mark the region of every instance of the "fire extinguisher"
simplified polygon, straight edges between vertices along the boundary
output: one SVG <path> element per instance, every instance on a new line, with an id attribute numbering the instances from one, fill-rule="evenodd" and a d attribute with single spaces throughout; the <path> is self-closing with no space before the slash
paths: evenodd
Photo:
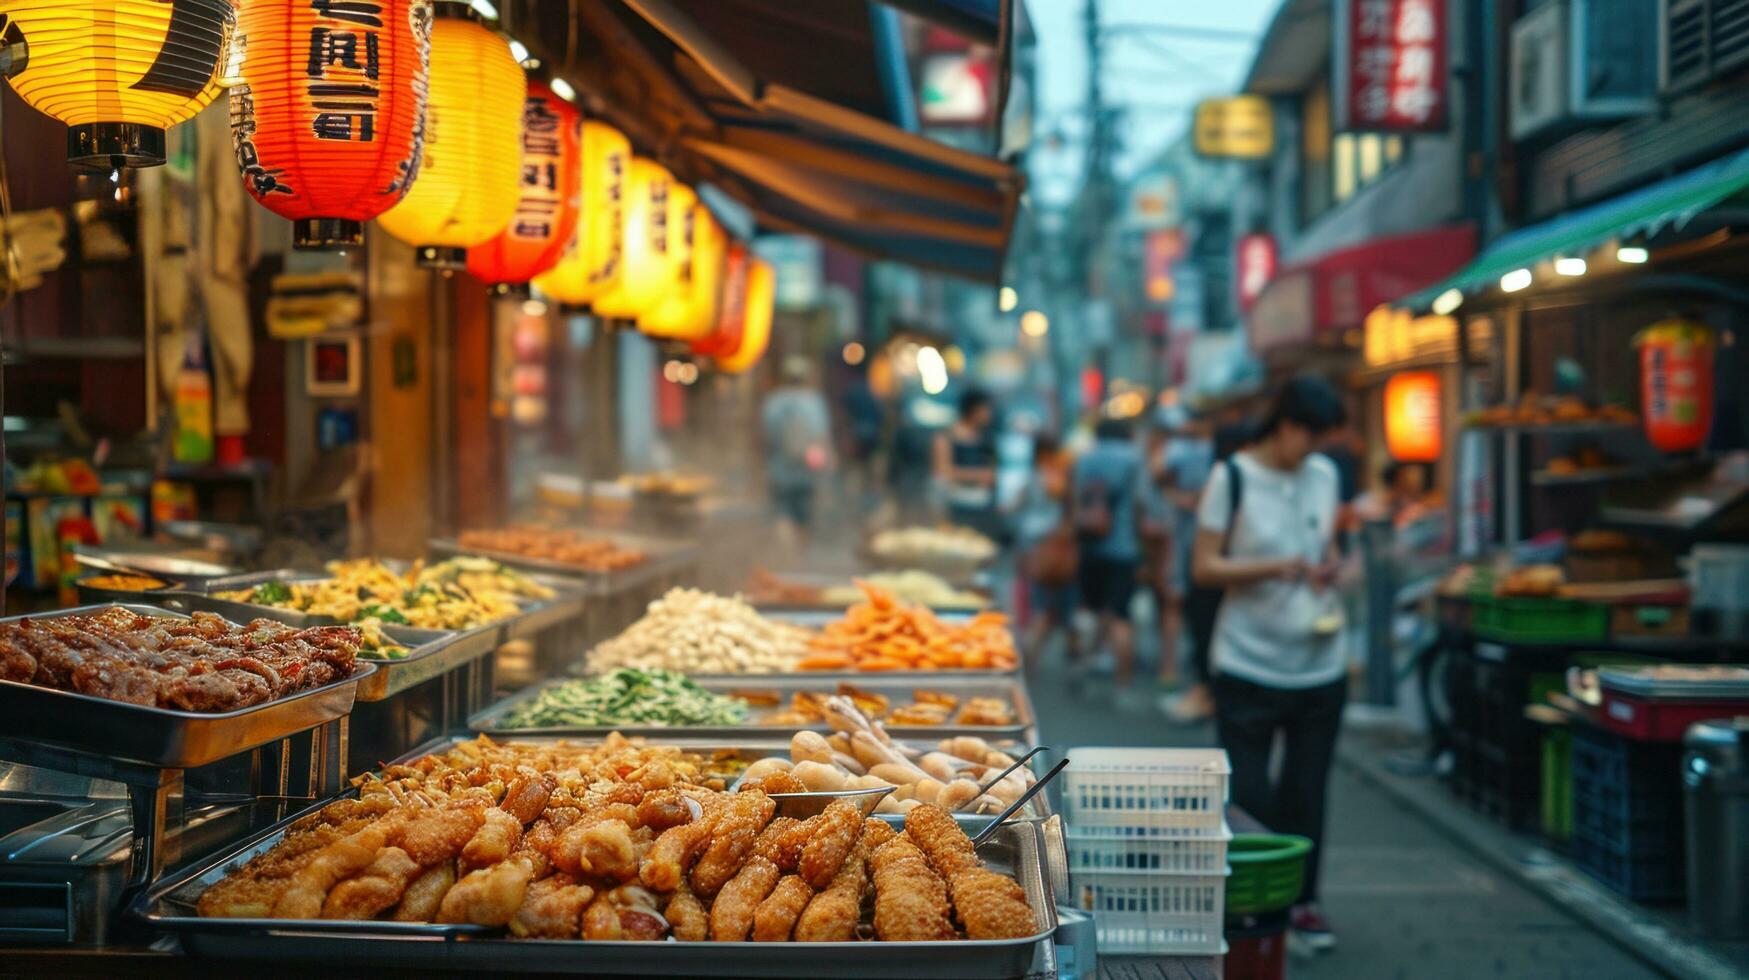
<path id="1" fill-rule="evenodd" d="M 1668 453 L 1690 452 L 1702 448 L 1710 430 L 1714 408 L 1714 338 L 1711 330 L 1700 322 L 1673 316 L 1643 329 L 1633 340 L 1640 353 L 1644 429 L 1649 440 L 1658 450 Z"/>

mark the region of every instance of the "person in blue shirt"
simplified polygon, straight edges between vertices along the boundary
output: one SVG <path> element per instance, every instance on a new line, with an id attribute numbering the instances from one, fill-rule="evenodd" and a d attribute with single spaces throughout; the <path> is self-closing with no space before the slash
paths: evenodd
<path id="1" fill-rule="evenodd" d="M 1138 568 L 1142 557 L 1141 527 L 1146 500 L 1148 475 L 1142 452 L 1134 442 L 1128 422 L 1118 419 L 1104 419 L 1096 426 L 1096 443 L 1075 462 L 1072 500 L 1080 543 L 1079 583 L 1083 605 L 1098 616 L 1100 643 L 1109 642 L 1116 668 L 1115 680 L 1120 689 L 1128 686 L 1133 671 L 1134 637 L 1130 606 L 1136 589 Z"/>

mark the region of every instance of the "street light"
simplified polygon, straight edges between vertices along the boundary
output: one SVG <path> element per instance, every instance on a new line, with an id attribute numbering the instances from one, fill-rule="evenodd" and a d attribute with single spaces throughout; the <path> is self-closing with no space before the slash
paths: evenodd
<path id="1" fill-rule="evenodd" d="M 943 393 L 948 385 L 948 369 L 940 350 L 932 346 L 924 346 L 918 351 L 916 360 L 920 383 L 925 393 L 933 396 Z"/>
<path id="2" fill-rule="evenodd" d="M 842 354 L 844 362 L 848 365 L 853 367 L 862 364 L 866 357 L 866 349 L 860 342 L 852 341 L 844 346 Z"/>
<path id="3" fill-rule="evenodd" d="M 1554 267 L 1557 274 L 1566 277 L 1576 277 L 1583 276 L 1587 270 L 1587 263 L 1584 258 L 1576 257 L 1559 257 L 1555 260 Z"/>
<path id="4" fill-rule="evenodd" d="M 1050 327 L 1047 315 L 1037 310 L 1031 310 L 1021 316 L 1020 325 L 1022 333 L 1029 337 L 1042 338 L 1048 333 Z"/>
<path id="5" fill-rule="evenodd" d="M 1529 287 L 1533 281 L 1532 272 L 1526 268 L 1521 268 L 1505 274 L 1500 281 L 1501 289 L 1506 292 L 1516 292 Z"/>
<path id="6" fill-rule="evenodd" d="M 1431 305 L 1432 312 L 1440 316 L 1448 316 L 1457 310 L 1462 304 L 1464 297 L 1463 293 L 1460 289 L 1453 287 L 1443 292 L 1435 298 Z"/>
<path id="7" fill-rule="evenodd" d="M 999 311 L 1005 313 L 1012 312 L 1018 305 L 1018 293 L 1013 287 L 1005 286 L 1000 289 L 998 300 Z"/>
<path id="8" fill-rule="evenodd" d="M 1649 261 L 1649 250 L 1639 246 L 1622 246 L 1617 249 L 1616 256 L 1618 261 L 1625 264 L 1643 264 Z"/>

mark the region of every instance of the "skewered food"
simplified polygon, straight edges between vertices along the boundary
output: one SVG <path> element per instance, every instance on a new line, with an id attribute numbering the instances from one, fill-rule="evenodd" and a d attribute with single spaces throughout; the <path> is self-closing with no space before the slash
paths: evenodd
<path id="1" fill-rule="evenodd" d="M 515 616 L 522 610 L 518 602 L 552 599 L 553 591 L 518 572 L 486 559 L 456 558 L 427 567 L 416 561 L 404 574 L 370 558 L 329 563 L 330 578 L 305 582 L 270 581 L 249 589 L 217 593 L 219 598 L 299 611 L 350 623 L 374 620 L 377 625 L 399 625 L 438 630 L 465 630 Z"/>
<path id="2" fill-rule="evenodd" d="M 146 616 L 118 606 L 96 614 L 27 619 L 0 625 L 0 678 L 140 705 L 195 712 L 225 712 L 271 701 L 352 676 L 360 644 L 359 631 L 348 627 L 321 627 L 302 630 L 263 619 L 238 627 L 213 614 L 197 613 L 187 620 Z"/>
<path id="3" fill-rule="evenodd" d="M 889 593 L 862 583 L 866 601 L 850 608 L 841 619 L 829 624 L 809 643 L 815 652 L 798 665 L 803 670 L 901 671 L 916 670 L 1012 670 L 1018 666 L 1018 655 L 1004 614 L 984 611 L 963 625 L 945 623 L 927 609 L 901 603 Z"/>
<path id="4" fill-rule="evenodd" d="M 864 934 L 864 908 L 872 896 L 876 938 L 944 941 L 962 938 L 955 917 L 980 935 L 1031 935 L 1037 924 L 1017 883 L 983 867 L 974 854 L 956 859 L 957 873 L 944 876 L 933 863 L 939 854 L 958 854 L 964 838 L 949 838 L 932 812 L 903 835 L 839 800 L 807 822 L 773 816 L 776 803 L 761 789 L 724 793 L 697 756 L 614 737 L 597 746 L 501 745 L 482 738 L 360 780 L 360 798 L 339 801 L 293 824 L 278 844 L 235 869 L 198 898 L 200 916 L 469 923 L 503 930 L 511 937 L 621 941 L 847 941 Z M 659 830 L 652 820 L 672 818 L 679 800 L 686 820 Z"/>
<path id="5" fill-rule="evenodd" d="M 622 547 L 611 540 L 591 536 L 579 531 L 527 526 L 515 526 L 503 529 L 462 531 L 457 542 L 464 549 L 514 555 L 574 566 L 581 570 L 596 573 L 608 573 L 634 567 L 646 561 L 648 557 L 639 550 Z"/>
<path id="6" fill-rule="evenodd" d="M 668 725 L 726 726 L 741 724 L 748 719 L 747 703 L 737 698 L 707 691 L 683 675 L 664 670 L 643 670 L 624 668 L 596 678 L 564 682 L 542 689 L 538 696 L 504 718 L 502 729 L 523 729 L 565 726 Z"/>
<path id="7" fill-rule="evenodd" d="M 645 615 L 620 635 L 597 646 L 586 657 L 587 672 L 598 674 L 621 668 L 660 669 L 688 673 L 771 673 L 791 670 L 806 652 L 807 631 L 767 620 L 745 602 L 692 589 L 674 589 L 650 605 Z"/>

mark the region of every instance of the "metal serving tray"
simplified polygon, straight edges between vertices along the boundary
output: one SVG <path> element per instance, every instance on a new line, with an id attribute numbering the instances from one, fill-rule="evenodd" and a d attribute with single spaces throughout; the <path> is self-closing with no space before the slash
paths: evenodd
<path id="1" fill-rule="evenodd" d="M 1708 665 L 1696 665 L 1715 670 L 1730 671 L 1729 675 L 1713 680 L 1672 680 L 1658 679 L 1653 672 L 1656 668 L 1627 668 L 1603 667 L 1598 669 L 1598 680 L 1602 687 L 1649 700 L 1709 700 L 1738 701 L 1749 700 L 1749 668 Z"/>
<path id="2" fill-rule="evenodd" d="M 890 734 L 898 738 L 935 739 L 968 734 L 994 739 L 1025 739 L 1035 721 L 1025 684 L 1015 675 L 985 673 L 980 677 L 942 672 L 937 674 L 867 674 L 848 679 L 840 675 L 768 675 L 700 676 L 692 678 L 699 686 L 714 693 L 758 692 L 775 694 L 785 706 L 797 692 L 836 694 L 839 683 L 848 683 L 863 691 L 888 697 L 896 705 L 910 702 L 914 691 L 922 687 L 954 696 L 963 701 L 972 697 L 995 697 L 1013 705 L 1015 723 L 1001 726 L 941 725 L 918 726 L 884 723 Z M 761 723 L 758 715 L 779 709 L 753 709 L 753 718 L 746 724 L 727 726 L 657 726 L 649 725 L 559 726 L 530 729 L 505 728 L 502 723 L 509 715 L 550 687 L 576 682 L 571 679 L 555 679 L 530 687 L 470 717 L 469 728 L 490 734 L 514 732 L 518 734 L 562 736 L 603 736 L 612 732 L 657 737 L 681 734 L 697 737 L 734 738 L 754 734 L 789 734 L 800 730 L 831 731 L 824 721 L 806 725 Z"/>
<path id="3" fill-rule="evenodd" d="M 606 572 L 591 571 L 573 564 L 489 549 L 465 548 L 454 538 L 438 538 L 427 541 L 427 548 L 435 556 L 446 557 L 464 555 L 486 558 L 514 568 L 567 578 L 582 584 L 591 595 L 611 594 L 664 575 L 697 559 L 700 549 L 696 544 L 613 532 L 604 532 L 585 529 L 578 532 L 644 553 L 645 561 L 621 570 Z"/>
<path id="4" fill-rule="evenodd" d="M 319 726 L 350 714 L 359 687 L 377 671 L 373 661 L 360 660 L 351 677 L 285 698 L 226 713 L 197 713 L 142 706 L 13 681 L 0 681 L 0 737 L 53 745 L 98 756 L 171 769 L 195 768 Z M 111 606 L 84 606 L 40 615 L 5 617 L 0 623 L 95 613 Z M 139 614 L 162 618 L 189 618 L 177 613 L 148 605 L 116 604 Z"/>
<path id="5" fill-rule="evenodd" d="M 907 943 L 687 943 L 670 941 L 657 943 L 505 939 L 501 931 L 478 926 L 359 921 L 201 918 L 194 913 L 199 895 L 238 865 L 276 845 L 292 821 L 287 820 L 216 859 L 202 862 L 154 887 L 135 903 L 131 913 L 152 929 L 178 935 L 185 951 L 197 956 L 240 960 L 386 966 L 403 969 L 554 973 L 588 972 L 609 974 L 755 977 L 1012 978 L 1027 975 L 1039 943 L 1049 939 L 1057 925 L 1054 890 L 1047 878 L 1038 831 L 1031 822 L 1014 822 L 1000 831 L 978 851 L 989 867 L 1016 877 L 1037 917 L 1036 934 L 1017 940 Z"/>

